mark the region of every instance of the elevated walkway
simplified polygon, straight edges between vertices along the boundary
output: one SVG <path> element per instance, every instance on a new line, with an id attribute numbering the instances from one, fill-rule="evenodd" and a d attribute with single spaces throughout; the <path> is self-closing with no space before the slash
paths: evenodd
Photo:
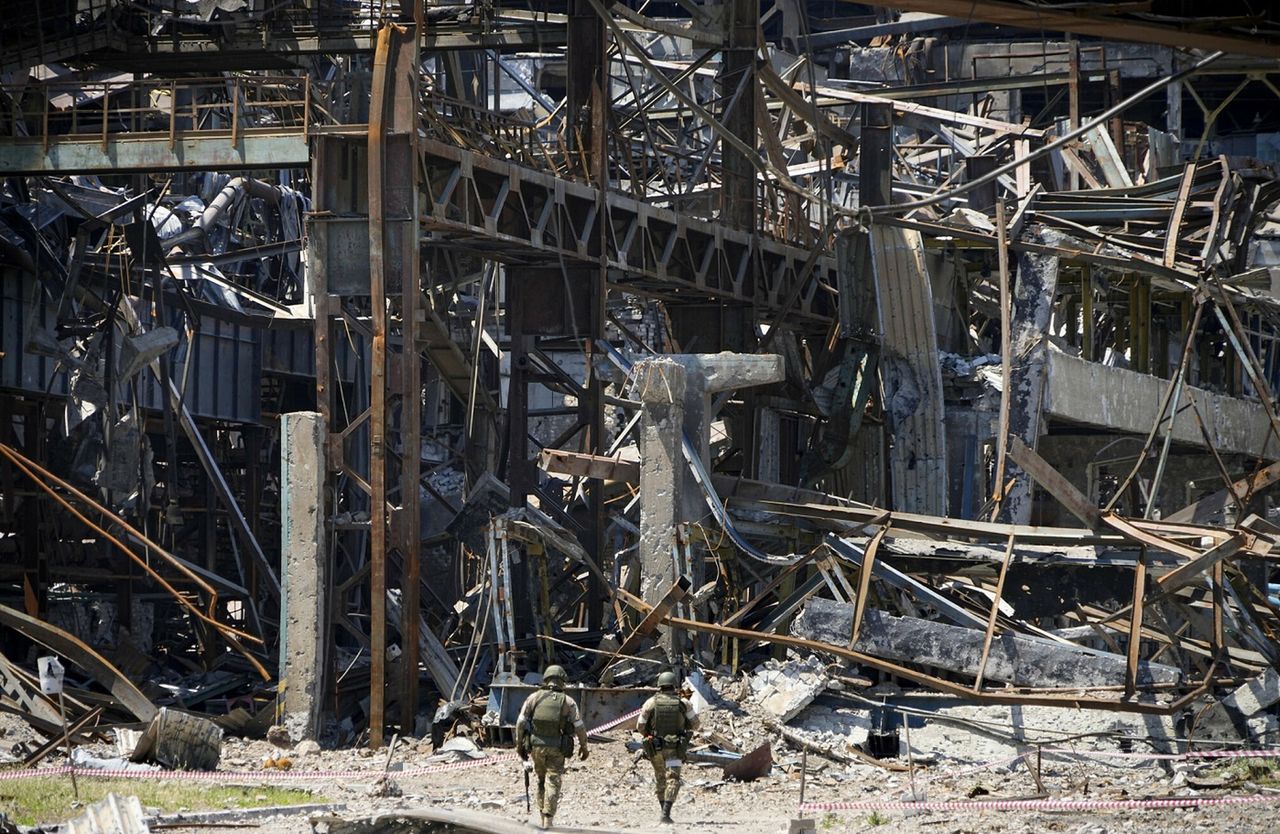
<path id="1" fill-rule="evenodd" d="M 302 167 L 309 164 L 310 87 L 307 78 L 285 76 L 92 83 L 58 83 L 45 85 L 43 112 L 8 122 L 5 136 L 0 136 L 0 174 L 40 175 Z"/>

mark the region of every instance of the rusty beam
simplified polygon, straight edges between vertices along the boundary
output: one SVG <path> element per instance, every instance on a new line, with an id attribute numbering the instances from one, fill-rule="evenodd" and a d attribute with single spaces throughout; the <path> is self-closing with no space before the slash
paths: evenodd
<path id="1" fill-rule="evenodd" d="M 149 722 L 159 713 L 154 704 L 135 686 L 131 680 L 99 653 L 69 632 L 4 605 L 0 605 L 0 624 L 13 629 L 29 639 L 59 654 L 86 672 L 99 684 L 109 691 L 121 706 L 141 721 Z"/>
<path id="2" fill-rule="evenodd" d="M 1202 554 L 1156 580 L 1160 590 L 1166 594 L 1190 584 L 1200 575 L 1206 571 L 1213 569 L 1222 562 L 1236 555 L 1248 545 L 1244 534 L 1236 534 L 1206 551 Z"/>
<path id="3" fill-rule="evenodd" d="M 579 478 L 587 478 L 626 483 L 635 485 L 639 483 L 640 467 L 638 463 L 614 457 L 576 452 L 558 449 L 546 448 L 541 451 L 538 458 L 538 466 L 544 471 L 555 474 L 561 474 Z"/>
<path id="4" fill-rule="evenodd" d="M 975 692 L 981 692 L 999 611 L 999 606 L 1003 591 L 1009 565 L 1011 561 L 1015 543 L 1015 537 L 1010 534 L 1006 547 L 993 596 L 984 638 L 982 650 L 973 688 Z"/>
<path id="5" fill-rule="evenodd" d="M 371 487 L 370 576 L 370 663 L 369 745 L 375 748 L 382 747 L 385 720 L 386 656 L 386 564 L 387 530 L 385 437 L 386 431 L 387 313 L 385 251 L 387 247 L 384 198 L 387 174 L 384 162 L 387 112 L 393 86 L 391 53 L 394 27 L 386 26 L 379 30 L 374 62 L 368 136 L 368 192 L 370 283 L 372 340 L 371 352 L 370 461 L 369 482 Z"/>
<path id="6" fill-rule="evenodd" d="M 633 653 L 645 637 L 652 634 L 676 605 L 687 597 L 691 583 L 687 576 L 679 576 L 654 607 L 650 609 L 645 617 L 633 630 L 602 667 L 606 669 L 620 657 L 624 657 Z"/>
<path id="7" fill-rule="evenodd" d="M 1142 547 L 1134 574 L 1133 599 L 1128 633 L 1127 662 L 1124 693 L 1126 698 L 1132 697 L 1136 691 L 1138 665 L 1141 644 L 1146 578 L 1146 548 Z"/>
<path id="8" fill-rule="evenodd" d="M 1069 511 L 1091 529 L 1096 529 L 1101 522 L 1101 512 L 1073 484 L 1042 457 L 1017 437 L 1010 437 L 1008 447 L 1009 458 L 1038 483 Z"/>

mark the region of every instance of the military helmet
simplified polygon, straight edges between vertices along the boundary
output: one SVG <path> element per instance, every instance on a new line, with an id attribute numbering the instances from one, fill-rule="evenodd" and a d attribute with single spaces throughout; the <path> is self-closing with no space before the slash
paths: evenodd
<path id="1" fill-rule="evenodd" d="M 544 682 L 551 683 L 557 681 L 564 683 L 567 678 L 566 670 L 561 666 L 557 664 L 552 664 L 545 669 L 543 673 L 543 678 Z"/>
<path id="2" fill-rule="evenodd" d="M 664 671 L 657 677 L 657 684 L 660 689 L 674 689 L 677 684 L 677 677 L 675 673 L 671 671 Z"/>

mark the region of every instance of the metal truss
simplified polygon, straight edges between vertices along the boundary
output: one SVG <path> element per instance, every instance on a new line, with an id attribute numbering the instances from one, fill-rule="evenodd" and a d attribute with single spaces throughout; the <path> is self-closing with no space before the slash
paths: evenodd
<path id="1" fill-rule="evenodd" d="M 819 255 L 810 276 L 805 268 L 812 253 L 763 235 L 757 235 L 648 204 L 642 200 L 523 167 L 426 138 L 421 142 L 425 198 L 421 218 L 424 244 L 464 248 L 471 253 L 511 264 L 554 265 L 565 260 L 586 264 L 607 263 L 612 287 L 641 295 L 691 302 L 702 300 L 753 304 L 763 317 L 786 313 L 790 296 L 796 296 L 788 315 L 818 327 L 836 317 L 835 259 Z M 752 286 L 753 262 L 759 279 Z"/>

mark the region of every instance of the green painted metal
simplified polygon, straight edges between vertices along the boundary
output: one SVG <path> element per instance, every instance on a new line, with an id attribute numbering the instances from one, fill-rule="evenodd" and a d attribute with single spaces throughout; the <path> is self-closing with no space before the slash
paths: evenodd
<path id="1" fill-rule="evenodd" d="M 285 130 L 241 130 L 233 143 L 230 132 L 201 131 L 199 135 L 176 136 L 171 144 L 168 134 L 110 134 L 104 143 L 101 136 L 52 137 L 46 148 L 39 138 L 0 138 L 0 175 L 80 174 L 229 169 L 306 167 L 310 160 L 309 145 L 304 129 L 298 127 Z"/>

